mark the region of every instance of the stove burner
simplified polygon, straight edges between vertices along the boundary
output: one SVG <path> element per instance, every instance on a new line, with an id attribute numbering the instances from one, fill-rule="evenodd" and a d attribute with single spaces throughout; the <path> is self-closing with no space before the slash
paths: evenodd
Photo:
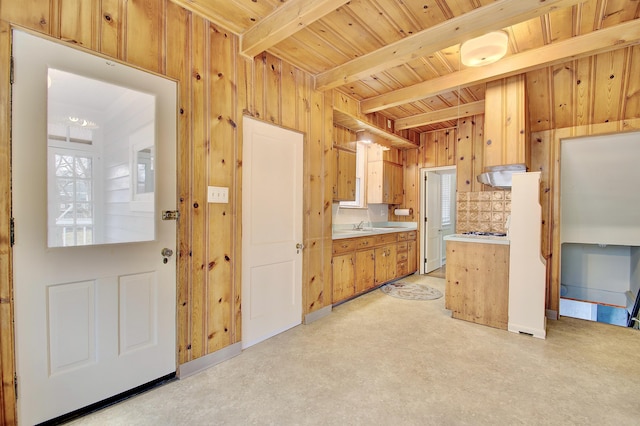
<path id="1" fill-rule="evenodd" d="M 506 236 L 506 233 L 496 232 L 489 232 L 475 231 L 472 231 L 468 232 L 464 232 L 463 235 L 467 235 L 486 236 L 491 236 L 502 237 Z"/>

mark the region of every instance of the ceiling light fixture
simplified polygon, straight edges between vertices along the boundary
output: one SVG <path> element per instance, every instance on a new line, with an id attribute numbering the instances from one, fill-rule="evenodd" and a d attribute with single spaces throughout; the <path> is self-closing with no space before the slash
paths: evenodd
<path id="1" fill-rule="evenodd" d="M 460 48 L 461 61 L 466 66 L 475 67 L 490 64 L 497 61 L 503 57 L 507 53 L 508 37 L 504 31 L 495 31 L 473 39 L 463 42 Z"/>

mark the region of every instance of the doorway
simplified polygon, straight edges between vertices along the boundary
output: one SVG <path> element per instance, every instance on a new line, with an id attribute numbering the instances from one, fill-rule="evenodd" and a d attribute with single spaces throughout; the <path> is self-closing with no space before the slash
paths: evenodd
<path id="1" fill-rule="evenodd" d="M 426 274 L 443 267 L 446 262 L 446 251 L 444 241 L 445 236 L 455 233 L 456 221 L 456 170 L 455 166 L 421 169 L 420 174 L 421 178 L 420 223 L 422 237 L 420 247 L 421 252 L 420 273 Z"/>
<path id="2" fill-rule="evenodd" d="M 636 313 L 640 293 L 640 230 L 637 225 L 640 208 L 640 193 L 637 189 L 640 173 L 637 163 L 640 156 L 639 131 L 561 139 L 560 152 L 561 251 L 560 315 L 624 326 L 634 325 L 632 318 Z"/>
<path id="3" fill-rule="evenodd" d="M 53 419 L 170 375 L 176 372 L 176 239 L 176 220 L 161 220 L 161 211 L 174 211 L 176 204 L 176 83 L 18 30 L 13 32 L 14 81 L 12 88 L 12 207 L 15 220 L 14 270 L 16 357 L 18 388 L 18 414 L 22 424 L 34 424 Z"/>

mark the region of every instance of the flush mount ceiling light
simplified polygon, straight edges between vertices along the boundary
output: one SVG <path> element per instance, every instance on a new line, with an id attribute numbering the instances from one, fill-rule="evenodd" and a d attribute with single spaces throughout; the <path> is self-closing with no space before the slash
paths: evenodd
<path id="1" fill-rule="evenodd" d="M 474 67 L 486 65 L 495 62 L 503 57 L 507 51 L 508 37 L 506 33 L 502 31 L 495 31 L 462 43 L 460 50 L 462 65 Z"/>

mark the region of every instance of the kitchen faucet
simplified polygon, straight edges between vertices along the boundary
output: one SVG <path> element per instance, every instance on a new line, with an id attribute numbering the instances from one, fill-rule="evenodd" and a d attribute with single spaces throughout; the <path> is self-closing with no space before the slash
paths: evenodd
<path id="1" fill-rule="evenodd" d="M 361 230 L 363 229 L 364 221 L 365 220 L 361 221 L 360 222 L 358 225 L 353 225 L 353 229 L 356 230 Z"/>

